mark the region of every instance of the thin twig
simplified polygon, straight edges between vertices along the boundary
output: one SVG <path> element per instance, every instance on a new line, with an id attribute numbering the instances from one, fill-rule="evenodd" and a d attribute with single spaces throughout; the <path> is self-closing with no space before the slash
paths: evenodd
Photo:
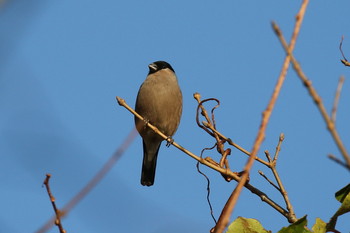
<path id="1" fill-rule="evenodd" d="M 320 112 L 326 124 L 327 128 L 330 132 L 347 165 L 350 167 L 350 157 L 337 131 L 333 122 L 328 114 L 320 96 L 318 94 L 316 90 L 312 85 L 312 83 L 307 77 L 302 70 L 300 65 L 294 57 L 291 50 L 289 50 L 287 43 L 277 24 L 274 24 L 273 26 L 278 37 L 284 49 L 288 55 L 290 55 L 294 70 L 297 74 L 307 89 L 310 95 L 314 101 Z"/>
<path id="2" fill-rule="evenodd" d="M 336 115 L 341 92 L 343 84 L 344 84 L 345 78 L 344 76 L 341 76 L 339 79 L 337 88 L 334 100 L 331 116 L 331 119 L 335 125 L 336 119 Z"/>
<path id="3" fill-rule="evenodd" d="M 43 184 L 44 184 L 47 190 L 47 192 L 49 196 L 51 202 L 56 216 L 55 219 L 55 226 L 56 224 L 59 229 L 59 232 L 62 233 L 66 233 L 62 225 L 61 218 L 62 214 L 60 210 L 57 207 L 55 201 L 55 199 L 51 191 L 49 184 L 49 180 L 51 176 L 51 174 L 46 174 L 46 177 Z"/>
<path id="4" fill-rule="evenodd" d="M 137 133 L 135 129 L 133 129 L 126 138 L 122 144 L 109 159 L 103 166 L 89 182 L 70 200 L 63 208 L 61 212 L 61 218 L 67 216 L 68 213 L 87 195 L 104 177 L 111 169 L 131 143 L 137 135 Z M 47 223 L 40 228 L 36 233 L 43 233 L 49 230 L 52 226 L 54 222 L 54 219 L 50 219 Z"/>
<path id="5" fill-rule="evenodd" d="M 329 154 L 328 157 L 330 159 L 337 163 L 345 168 L 350 171 L 350 167 L 345 163 L 338 158 L 334 155 L 333 154 Z"/>
<path id="6" fill-rule="evenodd" d="M 269 167 L 270 169 L 270 165 L 272 161 L 272 159 L 268 150 L 266 150 L 264 151 L 266 158 L 267 156 L 267 158 L 269 162 L 268 168 Z"/>
<path id="7" fill-rule="evenodd" d="M 341 58 L 341 62 L 346 66 L 350 66 L 350 61 L 349 63 L 347 59 L 346 59 L 344 54 L 342 50 L 342 45 L 344 38 L 344 36 L 342 36 L 341 41 L 339 47 L 340 50 L 343 58 L 342 60 Z"/>
<path id="8" fill-rule="evenodd" d="M 268 182 L 276 189 L 280 192 L 281 191 L 279 187 L 275 184 L 272 182 L 274 181 L 272 181 L 260 170 L 257 172 L 264 178 L 266 178 L 264 179 Z"/>
<path id="9" fill-rule="evenodd" d="M 285 203 L 291 219 L 297 219 L 292 205 L 289 199 L 288 194 L 277 171 L 277 169 L 276 167 L 278 155 L 281 147 L 281 145 L 284 139 L 284 135 L 282 132 L 279 138 L 278 144 L 276 147 L 276 151 L 274 157 L 275 158 L 271 161 L 270 168 L 274 176 L 279 188 L 279 190 L 284 199 Z"/>
<path id="10" fill-rule="evenodd" d="M 225 206 L 221 214 L 216 227 L 215 228 L 215 233 L 222 233 L 228 224 L 229 223 L 229 219 L 243 187 L 249 177 L 249 173 L 255 160 L 255 158 L 265 137 L 265 131 L 277 99 L 279 95 L 282 86 L 284 82 L 287 71 L 290 61 L 290 57 L 291 56 L 287 55 L 284 61 L 283 67 L 274 90 L 271 98 L 264 112 L 259 130 L 253 146 L 251 155 L 248 160 L 245 166 L 243 174 L 235 189 L 232 193 Z M 293 51 L 303 18 L 305 14 L 306 8 L 308 4 L 308 0 L 304 0 L 298 13 L 296 17 L 296 23 L 294 29 L 289 47 L 290 51 Z M 292 221 L 296 221 L 296 219 L 292 219 Z"/>
<path id="11" fill-rule="evenodd" d="M 280 150 L 281 150 L 281 145 L 284 140 L 284 135 L 282 132 L 279 137 L 279 141 L 276 147 L 276 149 L 273 161 L 274 161 L 275 165 L 276 164 Z"/>
<path id="12" fill-rule="evenodd" d="M 217 171 L 223 175 L 231 177 L 233 180 L 238 181 L 241 179 L 237 174 L 227 169 L 220 167 L 218 163 L 214 162 L 207 158 L 202 158 L 194 154 L 181 146 L 174 141 L 172 142 L 170 141 L 172 145 L 188 155 L 202 164 L 207 166 L 212 169 Z M 280 213 L 290 221 L 288 218 L 289 215 L 287 210 L 286 210 L 271 199 L 263 192 L 252 185 L 247 183 L 243 186 L 245 187 L 254 194 L 260 197 L 261 200 L 269 205 L 273 208 Z M 119 104 L 125 108 L 135 116 L 142 121 L 144 121 L 143 117 L 138 114 L 125 102 L 125 100 L 119 97 L 116 97 Z M 169 138 L 160 131 L 154 126 L 148 122 L 146 126 L 150 128 L 165 140 L 169 140 Z"/>

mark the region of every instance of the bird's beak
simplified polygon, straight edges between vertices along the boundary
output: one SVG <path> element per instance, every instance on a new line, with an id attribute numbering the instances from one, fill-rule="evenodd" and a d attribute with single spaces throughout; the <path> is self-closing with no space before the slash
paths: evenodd
<path id="1" fill-rule="evenodd" d="M 157 65 L 153 63 L 151 63 L 151 65 L 150 63 L 148 67 L 150 68 L 150 70 L 156 71 L 157 69 Z"/>

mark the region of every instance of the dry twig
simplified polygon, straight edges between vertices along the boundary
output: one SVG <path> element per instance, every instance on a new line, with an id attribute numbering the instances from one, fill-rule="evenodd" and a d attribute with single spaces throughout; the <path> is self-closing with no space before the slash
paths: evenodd
<path id="1" fill-rule="evenodd" d="M 268 183 L 269 183 L 276 189 L 280 192 L 280 188 L 275 184 L 274 183 L 274 182 L 269 179 L 260 169 L 258 172 Z M 264 152 L 267 153 L 268 153 L 268 151 Z"/>
<path id="2" fill-rule="evenodd" d="M 345 80 L 344 76 L 341 76 L 339 79 L 339 80 L 335 96 L 333 106 L 331 115 L 331 119 L 335 125 L 336 119 L 336 115 L 341 92 L 343 84 Z"/>

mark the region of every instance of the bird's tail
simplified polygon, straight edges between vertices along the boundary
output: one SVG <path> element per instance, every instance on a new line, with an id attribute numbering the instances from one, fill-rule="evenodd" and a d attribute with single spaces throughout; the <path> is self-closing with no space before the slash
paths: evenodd
<path id="1" fill-rule="evenodd" d="M 141 184 L 145 186 L 152 186 L 154 183 L 156 168 L 157 159 L 158 153 L 161 143 L 162 142 L 156 143 L 152 142 L 147 144 L 143 141 L 143 150 L 144 152 L 142 169 L 141 180 Z"/>

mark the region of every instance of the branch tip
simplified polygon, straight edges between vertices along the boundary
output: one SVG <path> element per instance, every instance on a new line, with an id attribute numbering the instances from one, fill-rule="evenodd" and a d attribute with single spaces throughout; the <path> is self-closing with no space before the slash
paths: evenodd
<path id="1" fill-rule="evenodd" d="M 124 106 L 125 104 L 125 100 L 117 96 L 116 95 L 116 99 L 118 103 L 120 106 Z"/>

